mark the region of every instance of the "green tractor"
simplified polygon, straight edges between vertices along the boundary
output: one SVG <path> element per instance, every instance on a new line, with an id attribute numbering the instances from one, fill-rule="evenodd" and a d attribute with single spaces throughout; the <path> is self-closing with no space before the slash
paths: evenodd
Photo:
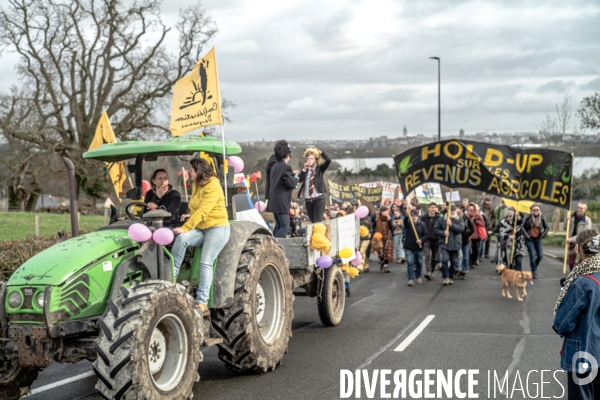
<path id="1" fill-rule="evenodd" d="M 200 248 L 189 248 L 178 277 L 173 277 L 173 261 L 168 249 L 152 240 L 139 243 L 128 237 L 127 230 L 133 223 L 145 223 L 151 230 L 161 228 L 163 218 L 171 214 L 156 209 L 138 217 L 128 206 L 129 219 L 113 223 L 98 230 L 60 242 L 28 260 L 5 282 L 0 282 L 0 399 L 16 399 L 27 393 L 41 370 L 56 361 L 74 363 L 84 359 L 91 360 L 98 379 L 96 387 L 101 396 L 108 399 L 191 399 L 193 384 L 199 381 L 198 365 L 202 360 L 202 347 L 218 345 L 218 356 L 230 370 L 246 373 L 260 373 L 275 369 L 281 363 L 292 333 L 294 295 L 316 296 L 319 315 L 324 325 L 333 326 L 340 322 L 344 311 L 345 295 L 342 271 L 335 265 L 325 270 L 315 267 L 316 252 L 310 250 L 307 238 L 275 239 L 265 226 L 248 220 L 239 220 L 246 198 L 245 189 L 235 184 L 232 171 L 225 177 L 223 157 L 242 152 L 239 145 L 231 142 L 222 143 L 213 138 L 189 137 L 157 142 L 136 141 L 107 144 L 86 153 L 83 157 L 108 162 L 135 160 L 129 171 L 135 174 L 135 187 L 127 196 L 141 200 L 142 164 L 164 156 L 194 157 L 202 151 L 213 160 L 227 196 L 227 204 L 231 222 L 231 236 L 214 265 L 214 277 L 209 304 L 211 315 L 202 315 L 194 309 L 193 295 L 198 287 Z M 335 220 L 330 223 L 330 233 L 337 238 L 337 226 Z M 332 239 L 332 251 L 337 251 L 337 241 Z"/>

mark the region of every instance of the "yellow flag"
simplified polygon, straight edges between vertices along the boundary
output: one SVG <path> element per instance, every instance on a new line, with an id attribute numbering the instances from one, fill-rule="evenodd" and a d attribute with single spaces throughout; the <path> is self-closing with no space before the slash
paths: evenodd
<path id="1" fill-rule="evenodd" d="M 96 129 L 95 135 L 90 145 L 88 150 L 92 150 L 106 143 L 116 143 L 117 140 L 107 114 L 105 110 L 101 116 Z M 126 170 L 124 161 L 113 163 L 106 163 L 113 186 L 118 197 L 122 190 L 122 186 L 126 179 Z"/>
<path id="2" fill-rule="evenodd" d="M 170 125 L 170 130 L 173 136 L 179 136 L 196 129 L 211 125 L 222 124 L 222 115 L 215 50 L 214 46 L 196 65 L 188 76 L 184 77 L 176 82 L 173 91 L 172 111 Z"/>
<path id="3" fill-rule="evenodd" d="M 521 213 L 525 213 L 529 214 L 530 210 L 534 203 L 533 201 L 525 200 L 516 200 L 505 198 L 503 198 L 504 201 L 506 206 L 511 207 L 512 207 Z"/>

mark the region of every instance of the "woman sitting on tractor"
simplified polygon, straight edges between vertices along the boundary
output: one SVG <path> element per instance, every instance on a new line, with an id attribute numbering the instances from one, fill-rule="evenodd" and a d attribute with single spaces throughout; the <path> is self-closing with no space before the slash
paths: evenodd
<path id="1" fill-rule="evenodd" d="M 181 195 L 177 190 L 173 190 L 172 185 L 169 184 L 169 180 L 167 172 L 163 169 L 156 169 L 152 175 L 150 181 L 151 185 L 151 189 L 146 192 L 144 202 L 148 204 L 144 208 L 143 213 L 161 208 L 162 208 L 171 213 L 171 217 L 165 218 L 163 222 L 164 227 L 172 228 L 180 226 L 178 213 L 181 202 Z"/>
<path id="2" fill-rule="evenodd" d="M 200 261 L 200 276 L 199 285 L 196 297 L 196 306 L 203 312 L 208 310 L 209 291 L 212 283 L 213 275 L 213 265 L 216 258 L 229 239 L 230 233 L 230 228 L 223 190 L 213 169 L 206 160 L 196 158 L 190 161 L 190 177 L 192 181 L 192 196 L 189 202 L 190 214 L 181 215 L 181 221 L 187 220 L 183 226 L 173 229 L 173 233 L 177 234 L 172 251 L 175 267 L 175 276 L 177 276 L 183 260 L 187 247 L 192 246 L 203 246 Z"/>

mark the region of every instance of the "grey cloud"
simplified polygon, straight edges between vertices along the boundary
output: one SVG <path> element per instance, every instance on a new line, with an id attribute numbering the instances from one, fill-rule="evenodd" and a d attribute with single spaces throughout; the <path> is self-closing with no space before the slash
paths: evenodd
<path id="1" fill-rule="evenodd" d="M 536 89 L 538 92 L 545 93 L 551 92 L 562 93 L 566 92 L 573 82 L 567 82 L 560 80 L 552 80 L 539 87 Z"/>
<path id="2" fill-rule="evenodd" d="M 584 89 L 587 89 L 596 91 L 600 91 L 600 77 L 590 81 L 584 85 L 580 86 Z"/>
<path id="3" fill-rule="evenodd" d="M 379 94 L 379 97 L 385 101 L 406 102 L 413 99 L 413 94 L 415 90 L 408 88 L 401 88 L 397 89 L 393 89 Z"/>

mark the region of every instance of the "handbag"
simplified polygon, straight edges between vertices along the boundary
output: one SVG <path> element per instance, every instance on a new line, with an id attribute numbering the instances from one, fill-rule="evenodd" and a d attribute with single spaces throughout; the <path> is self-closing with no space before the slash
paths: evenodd
<path id="1" fill-rule="evenodd" d="M 529 231 L 529 236 L 532 238 L 539 238 L 541 233 L 539 228 L 535 226 L 532 225 Z"/>
<path id="2" fill-rule="evenodd" d="M 478 225 L 476 226 L 479 238 L 479 239 L 483 241 L 487 239 L 487 232 L 485 227 L 479 226 Z"/>

